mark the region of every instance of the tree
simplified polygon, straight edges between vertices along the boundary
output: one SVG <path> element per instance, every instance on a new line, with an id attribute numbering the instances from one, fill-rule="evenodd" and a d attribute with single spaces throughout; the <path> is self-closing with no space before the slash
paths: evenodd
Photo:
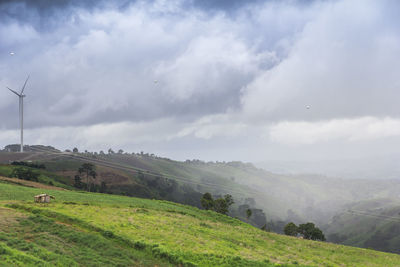
<path id="1" fill-rule="evenodd" d="M 73 153 L 78 153 L 79 152 L 78 148 L 74 147 L 73 149 Z"/>
<path id="2" fill-rule="evenodd" d="M 293 236 L 297 236 L 299 230 L 298 229 L 297 225 L 292 222 L 291 222 L 287 224 L 286 224 L 284 228 L 284 231 L 285 235 Z"/>
<path id="3" fill-rule="evenodd" d="M 79 175 L 75 175 L 74 180 L 74 187 L 80 189 L 84 187 L 83 182 L 82 184 L 81 177 Z"/>
<path id="4" fill-rule="evenodd" d="M 201 199 L 201 204 L 204 209 L 208 210 L 212 210 L 214 206 L 214 202 L 213 198 L 211 194 L 207 192 L 207 193 L 204 194 Z"/>
<path id="5" fill-rule="evenodd" d="M 119 149 L 118 152 L 118 154 L 123 154 L 124 151 L 121 149 Z"/>
<path id="6" fill-rule="evenodd" d="M 305 239 L 318 240 L 325 241 L 325 237 L 323 233 L 319 228 L 315 227 L 314 223 L 309 222 L 305 224 L 300 224 L 298 228 L 298 233 L 302 235 Z"/>
<path id="7" fill-rule="evenodd" d="M 228 207 L 232 205 L 233 203 L 234 205 L 234 201 L 232 195 L 228 194 L 224 196 L 224 198 L 228 206 Z"/>
<path id="8" fill-rule="evenodd" d="M 214 201 L 214 211 L 215 211 L 222 214 L 227 214 L 229 206 L 227 204 L 226 200 L 223 198 L 219 198 Z"/>
<path id="9" fill-rule="evenodd" d="M 89 163 L 84 163 L 78 170 L 78 171 L 80 175 L 84 174 L 86 177 L 86 182 L 87 182 L 86 186 L 88 191 L 90 191 L 89 183 L 89 179 L 91 178 L 95 179 L 97 175 L 96 170 L 95 172 L 95 167 L 93 164 Z"/>
<path id="10" fill-rule="evenodd" d="M 105 182 L 103 181 L 102 180 L 99 191 L 101 193 L 106 193 L 107 191 L 107 186 Z"/>
<path id="11" fill-rule="evenodd" d="M 98 190 L 97 191 L 98 187 L 98 186 L 93 183 L 91 183 L 90 186 L 89 192 L 97 192 Z"/>
<path id="12" fill-rule="evenodd" d="M 108 150 L 108 154 L 114 154 L 115 152 L 111 149 L 113 148 L 109 148 Z"/>
<path id="13" fill-rule="evenodd" d="M 214 200 L 211 194 L 207 192 L 202 196 L 201 200 L 201 204 L 204 209 L 209 210 L 213 210 L 217 212 L 222 214 L 226 214 L 229 212 L 229 208 L 234 202 L 232 196 L 228 194 L 221 198 Z"/>
<path id="14" fill-rule="evenodd" d="M 252 214 L 252 210 L 251 209 L 247 209 L 246 212 L 246 216 L 248 220 L 250 218 Z"/>

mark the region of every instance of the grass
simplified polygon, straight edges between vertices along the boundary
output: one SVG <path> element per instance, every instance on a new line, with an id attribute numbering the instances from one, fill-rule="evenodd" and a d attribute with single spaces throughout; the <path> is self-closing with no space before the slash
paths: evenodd
<path id="1" fill-rule="evenodd" d="M 15 220 L 7 221 L 8 228 L 0 227 L 0 262 L 4 261 L 13 265 L 33 265 L 72 266 L 76 265 L 88 266 L 120 264 L 120 266 L 139 265 L 156 265 L 217 266 L 273 266 L 277 264 L 293 266 L 398 266 L 400 255 L 391 254 L 327 243 L 303 240 L 262 231 L 233 218 L 208 211 L 165 201 L 150 200 L 112 195 L 67 191 L 45 190 L 56 197 L 56 201 L 50 204 L 32 204 L 33 196 L 43 190 L 0 183 L 0 204 L 11 214 L 19 213 Z"/>
<path id="2" fill-rule="evenodd" d="M 40 169 L 31 168 L 27 167 L 23 167 L 23 168 L 27 168 L 32 170 L 40 174 L 38 178 L 38 182 L 45 184 L 53 185 L 59 187 L 72 190 L 74 189 L 73 187 L 68 185 L 69 181 L 69 180 L 65 178 L 50 172 L 46 170 Z M 15 168 L 19 168 L 22 166 L 6 165 L 0 165 L 0 176 L 11 177 L 12 173 Z"/>
<path id="3" fill-rule="evenodd" d="M 160 266 L 169 266 L 169 263 L 154 259 L 151 253 L 144 251 L 139 251 L 104 237 L 94 232 L 86 232 L 76 227 L 58 222 L 50 218 L 36 214 L 29 216 L 24 216 L 19 213 L 16 216 L 15 210 L 9 210 L 3 209 L 3 215 L 11 216 L 15 216 L 17 223 L 5 225 L 0 233 L 0 261 L 6 266 L 14 265 L 19 266 L 131 266 L 135 265 L 148 266 L 153 266 L 156 264 Z"/>

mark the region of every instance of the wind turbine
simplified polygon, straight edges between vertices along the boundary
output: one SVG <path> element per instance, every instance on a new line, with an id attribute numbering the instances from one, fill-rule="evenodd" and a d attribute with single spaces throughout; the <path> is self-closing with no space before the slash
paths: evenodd
<path id="1" fill-rule="evenodd" d="M 29 78 L 29 74 L 22 88 L 20 93 L 18 93 L 10 88 L 8 87 L 7 87 L 8 89 L 19 97 L 19 108 L 20 126 L 21 135 L 20 137 L 21 141 L 20 148 L 20 152 L 23 152 L 23 99 L 26 95 L 23 94 L 24 91 L 28 80 Z"/>

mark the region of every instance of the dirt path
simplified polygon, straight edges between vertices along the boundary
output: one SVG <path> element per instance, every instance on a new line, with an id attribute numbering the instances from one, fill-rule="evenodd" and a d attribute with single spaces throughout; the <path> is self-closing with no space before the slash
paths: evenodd
<path id="1" fill-rule="evenodd" d="M 0 180 L 6 181 L 12 183 L 30 187 L 45 189 L 57 190 L 64 191 L 69 191 L 66 189 L 54 186 L 44 184 L 31 181 L 24 180 L 16 178 L 11 178 L 0 176 Z"/>

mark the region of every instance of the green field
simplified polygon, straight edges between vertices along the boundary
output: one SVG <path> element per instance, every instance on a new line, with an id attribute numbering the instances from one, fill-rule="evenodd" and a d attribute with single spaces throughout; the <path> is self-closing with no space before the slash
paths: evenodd
<path id="1" fill-rule="evenodd" d="M 38 178 L 38 182 L 45 184 L 50 184 L 59 187 L 67 189 L 75 189 L 71 186 L 68 186 L 69 180 L 66 178 L 55 174 L 46 170 L 24 167 L 22 168 L 29 169 L 30 169 L 40 174 Z M 0 176 L 11 177 L 12 177 L 12 173 L 14 169 L 19 168 L 20 168 L 20 166 L 8 165 L 1 165 L 0 163 Z"/>
<path id="2" fill-rule="evenodd" d="M 230 217 L 192 207 L 164 201 L 150 200 L 112 195 L 66 191 L 45 190 L 50 194 L 55 196 L 56 200 L 50 204 L 34 204 L 32 200 L 35 194 L 42 193 L 44 189 L 38 189 L 0 183 L 0 265 L 9 266 L 47 266 L 100 266 L 156 266 L 180 265 L 191 266 L 274 266 L 278 264 L 292 266 L 398 266 L 400 262 L 400 255 L 379 252 L 375 251 L 289 237 L 263 231 Z"/>

